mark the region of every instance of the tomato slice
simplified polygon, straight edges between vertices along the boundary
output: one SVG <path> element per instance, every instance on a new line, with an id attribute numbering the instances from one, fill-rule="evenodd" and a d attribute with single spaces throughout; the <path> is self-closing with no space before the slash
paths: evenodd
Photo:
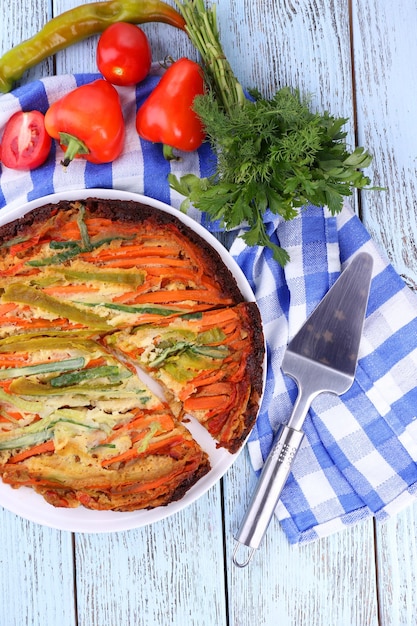
<path id="1" fill-rule="evenodd" d="M 30 170 L 38 167 L 46 161 L 50 151 L 52 140 L 45 129 L 44 120 L 44 116 L 40 111 L 34 110 L 29 112 L 20 111 L 12 115 L 6 124 L 2 139 L 1 152 L 1 160 L 4 165 L 12 169 L 21 170 Z"/>

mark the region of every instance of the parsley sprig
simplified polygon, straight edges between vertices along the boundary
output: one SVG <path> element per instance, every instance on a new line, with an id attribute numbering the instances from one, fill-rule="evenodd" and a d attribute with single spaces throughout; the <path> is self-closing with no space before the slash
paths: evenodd
<path id="1" fill-rule="evenodd" d="M 206 8 L 203 0 L 175 0 L 186 22 L 186 29 L 192 42 L 200 53 L 208 87 L 208 93 L 195 99 L 193 107 L 202 120 L 216 159 L 215 173 L 210 177 L 202 178 L 192 174 L 183 175 L 180 179 L 171 174 L 169 178 L 171 186 L 185 196 L 184 207 L 190 203 L 214 219 L 219 219 L 227 231 L 245 223 L 247 227 L 242 236 L 248 245 L 268 246 L 272 251 L 274 258 L 283 266 L 289 259 L 288 253 L 270 240 L 267 234 L 263 218 L 267 209 L 286 220 L 294 219 L 301 207 L 309 203 L 319 206 L 327 206 L 333 215 L 341 211 L 344 197 L 352 195 L 354 188 L 362 189 L 370 185 L 370 179 L 360 171 L 370 165 L 372 156 L 361 146 L 350 152 L 345 141 L 347 133 L 342 129 L 348 120 L 312 111 L 308 100 L 297 90 L 283 87 L 270 99 L 266 99 L 256 90 L 251 90 L 246 97 L 222 49 L 216 19 L 216 5 Z"/>

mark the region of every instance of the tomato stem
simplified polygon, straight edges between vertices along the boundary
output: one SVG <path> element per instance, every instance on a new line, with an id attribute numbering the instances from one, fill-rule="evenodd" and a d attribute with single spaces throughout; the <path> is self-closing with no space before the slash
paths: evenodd
<path id="1" fill-rule="evenodd" d="M 65 157 L 61 163 L 66 168 L 72 160 L 78 155 L 87 154 L 90 152 L 86 144 L 74 136 L 68 133 L 60 132 L 59 137 L 60 145 L 66 148 L 65 153 Z"/>

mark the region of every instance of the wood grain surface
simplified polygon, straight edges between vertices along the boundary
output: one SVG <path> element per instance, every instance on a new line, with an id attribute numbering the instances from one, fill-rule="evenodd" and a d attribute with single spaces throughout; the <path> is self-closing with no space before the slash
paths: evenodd
<path id="1" fill-rule="evenodd" d="M 255 478 L 245 450 L 221 482 L 187 509 L 152 526 L 126 532 L 102 534 L 73 534 L 36 525 L 0 508 L 0 626 L 208 626 L 416 626 L 417 506 L 411 507 L 381 527 L 370 521 L 300 548 L 290 546 L 278 524 L 274 521 L 252 564 L 242 571 L 231 564 L 233 538 L 255 484 Z M 349 142 L 366 146 L 375 156 L 369 172 L 374 185 L 384 187 L 384 191 L 367 191 L 351 198 L 351 204 L 399 272 L 411 286 L 417 287 L 417 234 L 416 211 L 417 124 L 416 120 L 417 70 L 417 1 L 405 0 L 399 3 L 385 0 L 218 0 L 218 21 L 225 50 L 243 86 L 256 87 L 268 97 L 280 86 L 290 85 L 311 96 L 313 106 L 350 119 L 347 125 Z M 35 32 L 51 17 L 83 2 L 78 0 L 0 0 L 1 28 L 1 54 Z M 58 54 L 24 74 L 24 82 L 52 74 L 95 71 L 95 37 Z M 185 34 L 163 25 L 144 25 L 152 44 L 154 59 L 195 55 Z"/>

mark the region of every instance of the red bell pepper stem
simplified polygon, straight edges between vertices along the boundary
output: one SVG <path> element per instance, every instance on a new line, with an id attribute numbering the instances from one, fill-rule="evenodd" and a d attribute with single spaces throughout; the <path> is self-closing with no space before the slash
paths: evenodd
<path id="1" fill-rule="evenodd" d="M 174 160 L 179 161 L 181 157 L 179 157 L 174 154 L 173 147 L 166 144 L 163 144 L 163 155 L 166 160 L 170 161 Z"/>
<path id="2" fill-rule="evenodd" d="M 88 154 L 89 150 L 85 143 L 78 139 L 74 136 L 68 133 L 61 132 L 59 135 L 59 141 L 62 146 L 66 146 L 65 157 L 60 163 L 66 168 L 72 160 L 76 157 L 76 155 Z"/>

